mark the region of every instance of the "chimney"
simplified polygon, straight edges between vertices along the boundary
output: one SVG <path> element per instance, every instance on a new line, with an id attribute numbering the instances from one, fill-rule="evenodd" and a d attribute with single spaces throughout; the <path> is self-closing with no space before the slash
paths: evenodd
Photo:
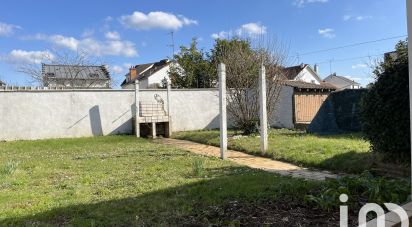
<path id="1" fill-rule="evenodd" d="M 314 71 L 317 73 L 319 73 L 319 67 L 316 63 L 314 66 Z"/>
<path id="2" fill-rule="evenodd" d="M 130 81 L 135 81 L 133 80 L 137 79 L 137 69 L 135 67 L 131 67 L 129 70 L 130 77 Z"/>

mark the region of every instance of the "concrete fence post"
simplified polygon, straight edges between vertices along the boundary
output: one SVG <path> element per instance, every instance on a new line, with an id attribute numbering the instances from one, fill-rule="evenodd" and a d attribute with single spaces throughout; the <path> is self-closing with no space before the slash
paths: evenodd
<path id="1" fill-rule="evenodd" d="M 268 129 L 267 116 L 266 95 L 266 79 L 265 68 L 263 64 L 262 64 L 259 71 L 259 87 L 260 93 L 259 91 L 260 111 L 260 135 L 261 139 L 260 146 L 262 152 L 266 152 L 268 148 Z"/>
<path id="2" fill-rule="evenodd" d="M 407 7 L 407 19 L 408 37 L 408 55 L 411 59 L 412 53 L 412 38 L 411 40 L 412 34 L 412 4 L 411 0 L 407 0 L 406 3 Z M 409 62 L 409 103 L 410 109 L 412 110 L 412 103 L 411 101 L 412 97 L 412 62 L 410 59 Z M 410 126 L 411 132 L 412 130 L 412 111 L 411 110 L 410 113 L 410 120 L 411 118 Z M 411 144 L 412 142 L 412 132 L 411 134 Z M 411 157 L 412 155 L 412 146 L 411 148 Z M 412 187 L 411 189 L 411 196 L 412 194 Z M 411 165 L 412 163 L 412 158 L 411 160 Z M 411 175 L 412 173 L 412 168 L 411 170 Z"/>
<path id="3" fill-rule="evenodd" d="M 170 137 L 172 134 L 172 125 L 171 108 L 171 97 L 170 99 L 171 93 L 171 83 L 168 79 L 167 81 L 167 106 L 168 122 L 168 135 L 166 136 Z"/>
<path id="4" fill-rule="evenodd" d="M 136 137 L 140 137 L 140 112 L 139 107 L 140 109 L 139 92 L 139 81 L 137 80 L 135 80 L 135 123 L 135 135 Z"/>
<path id="5" fill-rule="evenodd" d="M 220 120 L 220 143 L 221 159 L 225 159 L 225 154 L 227 150 L 227 122 L 226 101 L 226 73 L 225 64 L 221 63 L 220 63 L 218 67 L 219 87 L 219 98 Z"/>

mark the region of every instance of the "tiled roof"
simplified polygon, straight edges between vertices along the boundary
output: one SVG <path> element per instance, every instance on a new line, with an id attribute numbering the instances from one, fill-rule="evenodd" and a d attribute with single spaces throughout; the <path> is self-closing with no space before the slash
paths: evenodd
<path id="1" fill-rule="evenodd" d="M 136 68 L 137 72 L 143 72 L 145 71 L 153 65 L 155 63 L 146 63 L 148 64 L 143 64 L 137 65 L 133 68 Z"/>
<path id="2" fill-rule="evenodd" d="M 42 73 L 45 77 L 49 78 L 66 79 L 72 79 L 76 78 L 81 79 L 110 79 L 110 75 L 105 66 L 88 66 L 66 65 L 56 65 L 42 64 Z"/>
<path id="3" fill-rule="evenodd" d="M 284 75 L 287 80 L 294 80 L 298 75 L 307 65 L 308 64 L 303 64 L 299 65 L 290 67 L 284 68 L 283 73 L 284 71 Z"/>
<path id="4" fill-rule="evenodd" d="M 306 89 L 323 89 L 336 90 L 337 88 L 333 85 L 329 83 L 325 82 L 321 82 L 320 84 L 309 83 L 301 81 L 300 81 L 286 80 L 288 81 L 284 81 L 284 84 L 295 88 Z"/>
<path id="5" fill-rule="evenodd" d="M 170 63 L 167 59 L 165 59 L 158 62 L 152 63 L 152 66 L 142 74 L 139 75 L 141 80 L 142 79 L 148 77 L 153 74 L 165 67 Z"/>
<path id="6" fill-rule="evenodd" d="M 340 80 L 346 82 L 347 84 L 354 85 L 358 85 L 359 87 L 360 83 L 356 82 L 355 81 L 350 79 L 343 76 L 339 76 L 335 74 L 332 74 L 330 75 L 323 80 L 331 83 L 335 82 L 333 81 L 336 80 Z"/>

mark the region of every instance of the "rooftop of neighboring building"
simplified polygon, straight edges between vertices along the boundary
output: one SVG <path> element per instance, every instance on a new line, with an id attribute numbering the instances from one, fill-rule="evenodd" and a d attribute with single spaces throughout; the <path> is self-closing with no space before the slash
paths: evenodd
<path id="1" fill-rule="evenodd" d="M 169 65 L 170 61 L 168 59 L 164 59 L 157 62 L 148 63 L 140 64 L 133 66 L 126 75 L 126 79 L 122 82 L 121 86 L 125 86 L 124 85 L 133 83 L 137 77 L 140 80 L 148 77 L 154 74 L 168 65 Z M 132 79 L 131 75 L 131 72 L 136 74 Z"/>
<path id="2" fill-rule="evenodd" d="M 46 78 L 61 79 L 103 79 L 105 80 L 110 79 L 110 74 L 106 67 L 107 66 L 102 65 L 98 66 L 94 65 L 64 65 L 46 64 L 42 64 L 42 73 Z"/>

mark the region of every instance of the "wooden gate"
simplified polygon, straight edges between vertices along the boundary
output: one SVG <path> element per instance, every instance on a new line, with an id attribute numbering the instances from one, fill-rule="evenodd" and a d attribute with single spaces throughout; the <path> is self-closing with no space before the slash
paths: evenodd
<path id="1" fill-rule="evenodd" d="M 310 124 L 310 123 L 317 113 L 323 103 L 326 99 L 330 92 L 303 91 L 295 91 L 294 96 L 294 104 L 295 114 L 294 119 L 295 117 L 295 123 L 302 124 Z"/>

